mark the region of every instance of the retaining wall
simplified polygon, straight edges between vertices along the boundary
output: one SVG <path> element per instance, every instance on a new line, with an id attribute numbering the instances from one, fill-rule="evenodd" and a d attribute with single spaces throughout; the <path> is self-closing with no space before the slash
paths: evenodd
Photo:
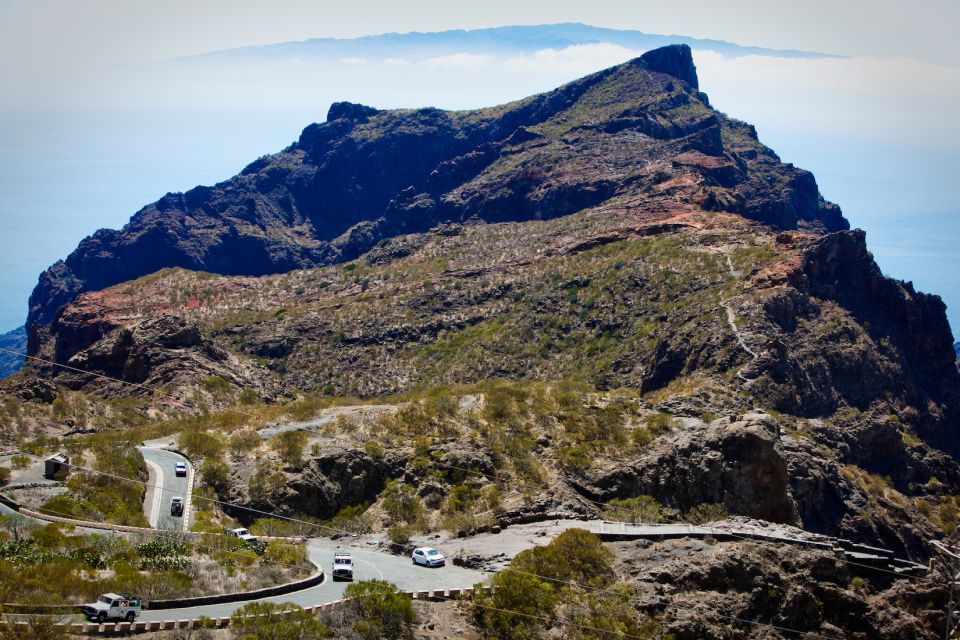
<path id="1" fill-rule="evenodd" d="M 219 617 L 215 618 L 199 618 L 159 621 L 113 622 L 101 624 L 93 623 L 62 624 L 58 626 L 68 633 L 76 634 L 99 635 L 127 634 L 179 629 L 188 629 L 205 627 L 224 628 L 230 625 L 232 617 Z M 461 596 L 472 596 L 479 590 L 473 587 L 468 588 L 442 589 L 423 591 L 408 591 L 403 593 L 412 599 L 444 600 Z M 349 600 L 340 599 L 301 609 L 312 614 L 318 614 L 344 604 Z M 27 630 L 29 622 L 14 622 L 13 627 Z M 484 586 L 479 588 L 480 592 L 489 593 L 493 590 L 491 586 Z M 289 615 L 297 610 L 272 615 Z"/>
<path id="2" fill-rule="evenodd" d="M 299 581 L 251 591 L 179 599 L 155 600 L 147 602 L 144 608 L 148 610 L 161 610 L 237 602 L 261 599 L 295 592 L 321 584 L 324 580 L 324 573 L 321 569 L 318 573 Z"/>

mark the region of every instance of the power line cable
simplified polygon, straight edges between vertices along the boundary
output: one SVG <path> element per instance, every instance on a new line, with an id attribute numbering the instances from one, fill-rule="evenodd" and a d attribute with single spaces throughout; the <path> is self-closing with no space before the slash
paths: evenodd
<path id="1" fill-rule="evenodd" d="M 156 394 L 159 390 L 151 386 L 127 381 L 117 378 L 84 370 L 47 359 L 18 352 L 0 347 L 0 351 L 20 356 L 55 366 L 147 390 Z M 194 496 L 195 498 L 240 509 L 274 518 L 282 519 L 348 535 L 356 535 L 351 532 L 271 513 L 240 505 L 201 496 Z M 756 543 L 756 539 L 732 532 L 676 520 L 663 523 L 692 526 L 699 526 L 706 529 L 715 535 L 724 535 Z M 911 580 L 932 581 L 918 576 L 911 576 L 846 559 L 847 564 L 857 566 Z M 498 482 L 500 479 L 496 476 L 473 469 L 455 466 L 430 458 L 429 463 L 486 477 Z M 263 417 L 252 413 L 228 407 L 221 410 L 257 420 Z M 608 504 L 588 498 L 576 493 L 574 498 L 606 509 Z M 783 540 L 798 544 L 817 545 L 822 543 L 795 538 L 782 537 Z M 145 486 L 157 487 L 141 481 L 113 476 L 117 478 L 139 483 Z M 181 400 L 167 394 L 167 398 L 182 406 Z M 609 521 L 613 524 L 636 524 L 623 521 Z M 91 472 L 110 475 L 96 470 L 78 467 Z M 208 409 L 213 405 L 207 402 Z"/>

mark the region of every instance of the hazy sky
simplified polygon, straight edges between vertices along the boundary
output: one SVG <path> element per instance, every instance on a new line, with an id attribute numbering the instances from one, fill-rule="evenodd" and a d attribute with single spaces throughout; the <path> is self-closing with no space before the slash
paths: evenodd
<path id="1" fill-rule="evenodd" d="M 484 0 L 483 5 L 445 0 L 418 0 L 350 3 L 301 0 L 248 1 L 241 0 L 0 0 L 0 74 L 24 89 L 71 74 L 84 73 L 105 63 L 147 60 L 230 47 L 327 36 L 347 37 L 392 31 L 420 31 L 577 21 L 599 26 L 731 40 L 739 44 L 802 49 L 866 56 L 902 56 L 960 66 L 960 49 L 955 44 L 960 23 L 960 0 L 809 0 L 805 2 L 766 0 L 655 0 Z"/>

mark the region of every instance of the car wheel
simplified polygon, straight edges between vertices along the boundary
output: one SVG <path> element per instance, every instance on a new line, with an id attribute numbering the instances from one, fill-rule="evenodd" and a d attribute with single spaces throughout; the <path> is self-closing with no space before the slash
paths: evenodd
<path id="1" fill-rule="evenodd" d="M 97 616 L 97 622 L 101 623 L 101 624 L 105 622 L 107 617 L 105 612 L 99 612 Z"/>
<path id="2" fill-rule="evenodd" d="M 132 611 L 127 613 L 126 618 L 127 622 L 132 623 L 135 621 L 136 614 Z"/>

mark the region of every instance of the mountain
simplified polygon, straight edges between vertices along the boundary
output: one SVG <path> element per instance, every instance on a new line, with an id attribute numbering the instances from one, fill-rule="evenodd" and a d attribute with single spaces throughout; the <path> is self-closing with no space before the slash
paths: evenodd
<path id="1" fill-rule="evenodd" d="M 935 553 L 931 542 L 951 533 L 960 519 L 960 378 L 954 342 L 941 299 L 883 275 L 860 230 L 851 230 L 837 206 L 823 200 L 811 173 L 781 162 L 748 125 L 715 111 L 700 88 L 688 46 L 670 46 L 540 95 L 497 107 L 457 113 L 430 109 L 384 111 L 341 101 L 285 150 L 259 159 L 229 181 L 165 197 L 143 209 L 120 231 L 100 231 L 43 274 L 30 302 L 29 350 L 69 369 L 33 360 L 0 385 L 8 443 L 19 433 L 44 433 L 44 443 L 110 429 L 134 444 L 164 433 L 192 458 L 204 490 L 229 504 L 197 514 L 198 523 L 223 523 L 225 514 L 251 525 L 251 512 L 304 516 L 393 538 L 415 527 L 431 540 L 442 531 L 471 540 L 484 529 L 513 541 L 515 525 L 601 518 L 708 522 L 808 537 L 809 546 L 726 538 L 608 544 L 643 609 L 677 639 L 729 637 L 731 617 L 762 625 L 744 638 L 801 630 L 826 637 L 938 638 L 949 593 L 935 572 L 913 579 Z M 460 561 L 495 567 L 504 560 L 496 543 Z M 409 520 L 396 513 L 399 500 L 414 505 Z M 922 564 L 892 564 L 890 553 Z"/>
<path id="2" fill-rule="evenodd" d="M 228 274 L 261 275 L 351 260 L 391 236 L 427 230 L 441 223 L 474 220 L 494 222 L 553 218 L 613 200 L 658 216 L 678 206 L 733 212 L 786 229 L 839 230 L 849 226 L 837 207 L 821 199 L 812 174 L 784 163 L 758 141 L 754 129 L 713 110 L 699 87 L 689 47 L 680 45 L 652 51 L 628 63 L 589 76 L 548 93 L 502 106 L 467 112 L 446 112 L 435 109 L 382 111 L 350 103 L 333 104 L 325 123 L 307 126 L 298 141 L 276 155 L 262 157 L 227 182 L 168 195 L 139 211 L 121 231 L 101 230 L 82 241 L 73 253 L 44 272 L 30 298 L 27 328 L 34 352 L 59 309 L 83 291 L 96 290 L 173 266 Z"/>
<path id="3" fill-rule="evenodd" d="M 27 348 L 27 339 L 26 332 L 24 327 L 20 327 L 7 333 L 0 335 L 0 349 L 4 349 L 18 353 L 25 353 Z M 0 379 L 4 378 L 19 370 L 22 366 L 24 361 L 23 357 L 8 352 L 0 351 Z"/>
<path id="4" fill-rule="evenodd" d="M 825 53 L 746 46 L 719 40 L 693 38 L 684 36 L 648 34 L 639 31 L 604 28 L 578 23 L 511 26 L 469 30 L 451 30 L 440 32 L 391 33 L 347 39 L 323 38 L 222 50 L 175 59 L 176 62 L 200 62 L 237 59 L 291 58 L 301 60 L 314 58 L 341 59 L 396 59 L 398 49 L 407 61 L 417 61 L 442 55 L 469 54 L 487 54 L 496 55 L 530 53 L 547 49 L 561 50 L 572 46 L 605 43 L 642 51 L 677 44 L 686 45 L 693 49 L 712 51 L 731 57 L 751 55 L 798 58 L 841 57 Z"/>

